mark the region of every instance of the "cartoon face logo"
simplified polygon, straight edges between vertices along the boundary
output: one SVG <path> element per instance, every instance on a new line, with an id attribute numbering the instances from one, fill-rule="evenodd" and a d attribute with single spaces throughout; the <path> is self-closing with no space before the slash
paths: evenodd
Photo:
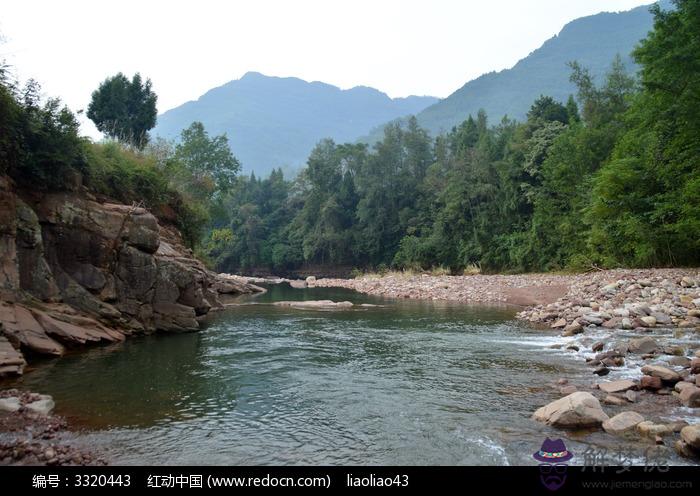
<path id="1" fill-rule="evenodd" d="M 568 451 L 562 439 L 552 440 L 548 438 L 543 443 L 541 449 L 532 455 L 534 459 L 540 462 L 539 466 L 540 470 L 540 478 L 543 485 L 548 489 L 552 491 L 558 490 L 565 484 L 566 478 L 567 466 L 565 462 L 573 458 L 573 454 Z"/>

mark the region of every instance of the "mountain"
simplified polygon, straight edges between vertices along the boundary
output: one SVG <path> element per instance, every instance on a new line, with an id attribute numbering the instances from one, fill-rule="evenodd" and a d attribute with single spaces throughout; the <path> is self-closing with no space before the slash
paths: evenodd
<path id="1" fill-rule="evenodd" d="M 419 124 L 435 134 L 447 131 L 481 109 L 486 110 L 490 123 L 498 123 L 504 115 L 520 120 L 524 119 L 532 103 L 542 94 L 551 96 L 564 103 L 570 94 L 575 94 L 576 89 L 569 79 L 570 73 L 569 62 L 578 61 L 583 67 L 587 67 L 599 82 L 609 69 L 615 56 L 619 53 L 631 72 L 637 70 L 630 54 L 636 45 L 653 28 L 653 17 L 647 5 L 619 13 L 603 13 L 577 19 L 564 26 L 560 33 L 549 40 L 510 69 L 485 74 L 469 82 L 449 96 L 425 109 L 417 115 Z M 381 138 L 384 125 L 374 129 L 363 141 L 374 142 Z M 661 2 L 662 8 L 669 9 L 673 4 L 668 0 Z"/>
<path id="2" fill-rule="evenodd" d="M 153 135 L 176 140 L 182 129 L 187 127 L 194 121 L 201 121 L 211 136 L 226 133 L 234 153 L 242 163 L 244 172 L 265 175 L 274 168 L 282 166 L 292 170 L 304 164 L 311 150 L 319 140 L 328 137 L 340 142 L 353 142 L 370 129 L 390 120 L 417 113 L 437 101 L 434 97 L 412 97 L 392 99 L 376 89 L 361 86 L 346 90 L 320 82 L 307 82 L 297 78 L 270 77 L 250 71 L 241 78 L 209 91 L 195 101 L 191 101 L 160 115 Z"/>

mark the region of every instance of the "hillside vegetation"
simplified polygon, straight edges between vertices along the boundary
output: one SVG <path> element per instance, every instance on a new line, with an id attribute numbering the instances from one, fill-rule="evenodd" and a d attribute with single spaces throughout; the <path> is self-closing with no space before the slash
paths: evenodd
<path id="1" fill-rule="evenodd" d="M 697 111 L 700 94 L 700 3 L 692 0 L 677 0 L 675 11 L 653 10 L 655 28 L 633 53 L 641 70 L 639 81 L 630 76 L 622 58 L 610 59 L 606 77 L 600 81 L 584 66 L 574 63 L 568 68 L 577 96 L 561 101 L 546 95 L 535 100 L 522 123 L 506 119 L 491 124 L 482 110 L 447 134 L 433 140 L 415 117 L 405 126 L 389 125 L 375 147 L 322 140 L 314 149 L 301 176 L 289 183 L 278 170 L 264 180 L 253 176 L 240 178 L 229 194 L 220 198 L 221 207 L 205 246 L 210 259 L 222 270 L 246 271 L 259 266 L 281 271 L 309 264 L 426 269 L 443 265 L 455 273 L 474 266 L 490 271 L 527 271 L 598 267 L 694 265 L 700 262 L 700 115 Z"/>

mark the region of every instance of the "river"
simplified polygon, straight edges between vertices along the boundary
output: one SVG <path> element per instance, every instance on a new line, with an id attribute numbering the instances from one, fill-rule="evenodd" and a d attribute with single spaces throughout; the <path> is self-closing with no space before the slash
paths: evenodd
<path id="1" fill-rule="evenodd" d="M 563 437 L 577 457 L 571 463 L 584 464 L 583 452 L 592 447 L 633 450 L 641 464 L 640 444 L 629 445 L 604 433 L 584 434 L 562 433 L 529 419 L 534 409 L 559 397 L 554 384 L 563 376 L 588 384 L 594 381 L 589 369 L 569 351 L 550 348 L 561 339 L 550 331 L 532 330 L 514 320 L 515 309 L 401 300 L 386 300 L 340 289 L 293 289 L 285 285 L 271 285 L 267 294 L 236 299 L 237 305 L 215 315 L 201 332 L 176 335 L 157 335 L 130 339 L 123 343 L 74 353 L 59 359 L 41 361 L 12 385 L 54 395 L 58 412 L 79 428 L 74 440 L 104 452 L 112 464 L 346 464 L 530 465 L 545 436 Z M 320 299 L 379 305 L 328 311 L 297 309 L 271 305 L 273 301 Z M 670 448 L 668 458 L 681 464 Z"/>

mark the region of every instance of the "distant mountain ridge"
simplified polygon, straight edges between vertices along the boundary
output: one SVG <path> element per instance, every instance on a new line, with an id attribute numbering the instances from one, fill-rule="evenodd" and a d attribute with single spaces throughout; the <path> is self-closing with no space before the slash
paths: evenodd
<path id="1" fill-rule="evenodd" d="M 630 55 L 637 43 L 646 36 L 653 26 L 653 18 L 648 5 L 617 13 L 605 12 L 577 19 L 565 25 L 559 34 L 548 40 L 540 47 L 518 62 L 510 69 L 485 74 L 469 82 L 446 98 L 434 104 L 417 114 L 418 123 L 435 135 L 447 131 L 483 108 L 492 124 L 499 122 L 505 115 L 522 121 L 536 98 L 543 94 L 563 102 L 577 90 L 569 80 L 570 73 L 569 62 L 577 61 L 600 80 L 609 69 L 615 56 L 619 53 L 630 72 L 636 71 L 636 67 Z M 384 124 L 372 130 L 371 134 L 361 141 L 374 142 L 381 138 Z M 663 9 L 673 8 L 670 0 L 659 1 Z"/>
<path id="2" fill-rule="evenodd" d="M 175 140 L 182 130 L 195 121 L 202 121 L 209 133 L 215 135 L 226 133 L 234 153 L 243 164 L 244 173 L 254 172 L 259 175 L 266 175 L 274 168 L 285 166 L 293 169 L 303 165 L 314 145 L 323 138 L 330 137 L 339 142 L 355 141 L 370 129 L 390 120 L 417 113 L 437 101 L 434 97 L 413 96 L 393 99 L 374 88 L 359 86 L 346 90 L 322 82 L 307 82 L 297 78 L 270 77 L 256 72 L 248 72 L 243 77 L 208 91 L 197 100 L 188 102 L 158 116 L 158 122 L 153 135 Z"/>

